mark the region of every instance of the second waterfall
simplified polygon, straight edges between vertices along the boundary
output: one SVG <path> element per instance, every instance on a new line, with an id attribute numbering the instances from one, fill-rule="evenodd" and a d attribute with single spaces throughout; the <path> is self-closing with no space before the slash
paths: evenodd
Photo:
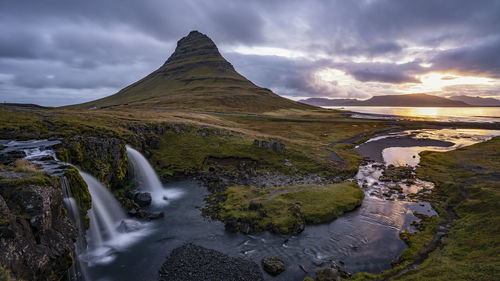
<path id="1" fill-rule="evenodd" d="M 164 188 L 159 178 L 154 170 L 146 158 L 138 151 L 127 145 L 126 147 L 129 160 L 133 169 L 134 175 L 138 183 L 138 189 L 142 191 L 149 192 L 152 198 L 152 204 L 157 207 L 166 205 L 168 203 L 168 199 L 172 199 L 180 194 L 173 190 L 168 190 Z"/>

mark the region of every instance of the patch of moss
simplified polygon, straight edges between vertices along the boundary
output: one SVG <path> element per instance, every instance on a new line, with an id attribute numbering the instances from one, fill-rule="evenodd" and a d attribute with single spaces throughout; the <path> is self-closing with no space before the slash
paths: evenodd
<path id="1" fill-rule="evenodd" d="M 19 178 L 6 178 L 0 179 L 0 186 L 5 187 L 22 187 L 30 185 L 44 186 L 48 186 L 52 184 L 52 178 L 46 174 L 42 173 L 29 173 L 28 172 L 27 177 Z"/>
<path id="2" fill-rule="evenodd" d="M 313 224 L 328 222 L 360 205 L 364 197 L 364 193 L 357 184 L 350 182 L 320 186 L 305 185 L 270 188 L 263 189 L 245 186 L 237 186 L 229 187 L 224 193 L 226 200 L 219 205 L 220 210 L 219 217 L 224 221 L 234 220 L 251 224 L 255 230 L 267 230 L 284 233 L 290 233 L 300 224 L 306 223 Z"/>
<path id="3" fill-rule="evenodd" d="M 0 281 L 9 281 L 12 279 L 9 276 L 8 272 L 0 265 Z"/>
<path id="4" fill-rule="evenodd" d="M 77 169 L 73 167 L 70 168 L 65 171 L 65 176 L 67 179 L 73 196 L 78 204 L 81 214 L 86 214 L 89 209 L 90 209 L 92 205 L 92 201 L 91 196 L 88 190 L 88 187 L 86 183 L 80 175 Z"/>

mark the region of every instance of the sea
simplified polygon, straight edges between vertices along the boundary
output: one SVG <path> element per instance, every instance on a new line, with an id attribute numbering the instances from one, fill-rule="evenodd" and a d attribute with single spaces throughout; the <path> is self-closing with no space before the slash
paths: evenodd
<path id="1" fill-rule="evenodd" d="M 323 106 L 326 108 L 356 112 L 351 116 L 355 118 L 380 119 L 404 119 L 430 121 L 453 122 L 468 122 L 491 123 L 500 122 L 500 107 L 402 107 L 380 106 Z"/>

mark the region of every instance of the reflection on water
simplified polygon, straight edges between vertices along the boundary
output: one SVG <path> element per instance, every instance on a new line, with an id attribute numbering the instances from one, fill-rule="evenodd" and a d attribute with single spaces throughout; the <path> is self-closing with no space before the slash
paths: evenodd
<path id="1" fill-rule="evenodd" d="M 394 107 L 372 106 L 347 106 L 343 107 L 337 106 L 328 106 L 324 108 L 338 109 L 351 111 L 360 113 L 364 113 L 352 116 L 354 117 L 361 118 L 391 118 L 390 116 L 404 117 L 404 119 L 423 120 L 430 120 L 450 122 L 500 122 L 500 107 Z M 365 115 L 367 114 L 375 114 L 373 115 Z"/>
<path id="2" fill-rule="evenodd" d="M 448 151 L 486 141 L 496 136 L 500 136 L 500 130 L 466 129 L 445 129 L 433 130 L 430 129 L 426 130 L 410 130 L 391 135 L 381 136 L 372 139 L 367 142 L 371 142 L 398 136 L 410 136 L 415 139 L 429 139 L 452 142 L 454 146 L 444 146 L 440 147 L 436 146 L 424 146 L 402 147 L 390 147 L 383 149 L 382 154 L 385 164 L 389 165 L 390 164 L 397 166 L 416 166 L 420 161 L 420 157 L 419 153 L 423 151 Z"/>

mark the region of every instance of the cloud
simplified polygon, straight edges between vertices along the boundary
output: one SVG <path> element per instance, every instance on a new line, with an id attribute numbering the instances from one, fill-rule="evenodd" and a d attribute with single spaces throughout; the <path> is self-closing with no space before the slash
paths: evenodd
<path id="1" fill-rule="evenodd" d="M 5 100 L 18 100 L 21 92 L 24 102 L 61 104 L 87 101 L 92 91 L 99 97 L 113 93 L 158 68 L 174 50 L 176 41 L 192 30 L 198 30 L 210 36 L 237 70 L 259 85 L 291 97 L 312 96 L 367 97 L 380 94 L 397 93 L 408 84 L 419 84 L 421 75 L 431 72 L 446 72 L 500 79 L 500 16 L 500 1 L 486 0 L 479 3 L 463 0 L 423 1 L 398 0 L 326 1 L 242 1 L 204 0 L 173 1 L 155 0 L 133 1 L 90 0 L 84 1 L 47 0 L 43 1 L 1 1 L 0 6 L 0 92 Z M 320 81 L 316 74 L 323 69 L 334 69 L 342 71 L 352 79 L 352 83 L 340 85 L 337 81 Z M 488 94 L 500 96 L 497 86 L 494 82 L 487 90 Z M 265 53 L 237 53 L 238 45 L 240 50 L 266 50 Z M 478 86 L 462 87 L 457 88 L 478 92 Z"/>

